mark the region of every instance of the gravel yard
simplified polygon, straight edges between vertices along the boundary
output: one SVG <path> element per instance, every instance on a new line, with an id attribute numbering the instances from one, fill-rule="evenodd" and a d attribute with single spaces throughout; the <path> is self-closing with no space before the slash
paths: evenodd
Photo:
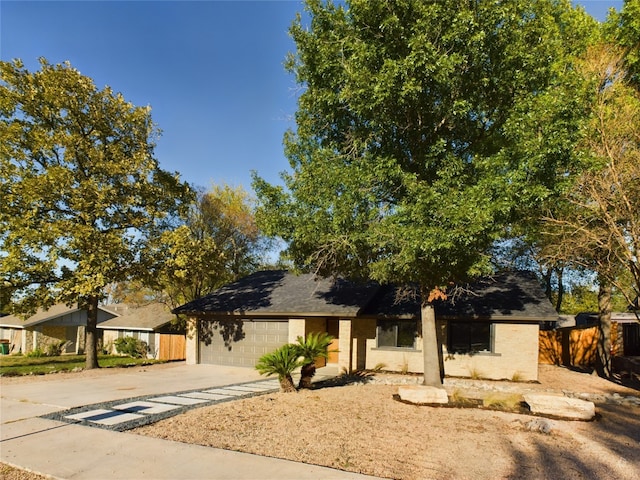
<path id="1" fill-rule="evenodd" d="M 541 366 L 539 383 L 520 383 L 457 379 L 446 379 L 447 392 L 478 399 L 496 392 L 521 394 L 525 391 L 563 392 L 568 395 L 590 399 L 596 402 L 598 418 L 591 422 L 551 420 L 533 416 L 474 408 L 443 408 L 410 405 L 394 400 L 398 383 L 415 383 L 420 377 L 385 375 L 375 375 L 368 383 L 358 382 L 349 385 L 325 387 L 291 394 L 270 394 L 191 410 L 185 413 L 129 432 L 183 442 L 266 455 L 383 477 L 402 479 L 586 479 L 597 478 L 640 479 L 640 391 L 614 384 L 592 375 L 574 372 L 561 367 Z M 58 375 L 80 375 L 86 377 L 118 374 L 113 368 L 71 374 L 1 379 L 2 383 L 25 382 L 45 382 Z M 42 480 L 41 476 L 0 464 L 0 477 L 9 480 Z M 146 368 L 168 368 L 160 365 Z"/>
<path id="2" fill-rule="evenodd" d="M 443 408 L 410 405 L 393 400 L 398 386 L 383 383 L 397 381 L 397 377 L 382 378 L 382 383 L 356 384 L 323 388 L 290 394 L 271 394 L 197 409 L 131 432 L 183 442 L 277 457 L 382 477 L 404 479 L 539 479 L 558 478 L 571 479 L 600 478 L 635 479 L 640 477 L 640 408 L 634 400 L 640 392 L 613 384 L 591 375 L 572 372 L 563 368 L 542 366 L 540 384 L 515 384 L 510 382 L 450 381 L 448 388 L 477 398 L 495 390 L 511 392 L 525 390 L 570 391 L 599 399 L 597 420 L 590 422 L 551 420 L 525 415 L 472 408 Z"/>

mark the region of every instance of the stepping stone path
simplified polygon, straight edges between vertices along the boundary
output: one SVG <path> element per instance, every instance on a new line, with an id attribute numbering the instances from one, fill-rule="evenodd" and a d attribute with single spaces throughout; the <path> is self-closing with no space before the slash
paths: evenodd
<path id="1" fill-rule="evenodd" d="M 184 412 L 192 408 L 210 405 L 279 391 L 280 386 L 277 380 L 271 379 L 241 384 L 225 386 L 200 390 L 134 398 L 74 408 L 45 415 L 41 417 L 48 419 L 119 431 L 123 431 L 152 423 Z"/>

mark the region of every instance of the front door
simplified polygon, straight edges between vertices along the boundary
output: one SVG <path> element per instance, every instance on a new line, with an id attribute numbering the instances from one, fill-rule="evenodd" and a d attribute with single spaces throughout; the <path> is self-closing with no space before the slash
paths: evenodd
<path id="1" fill-rule="evenodd" d="M 338 353 L 339 346 L 339 323 L 338 319 L 327 319 L 327 333 L 334 338 L 329 348 L 327 362 L 329 364 L 338 364 L 339 352 Z"/>

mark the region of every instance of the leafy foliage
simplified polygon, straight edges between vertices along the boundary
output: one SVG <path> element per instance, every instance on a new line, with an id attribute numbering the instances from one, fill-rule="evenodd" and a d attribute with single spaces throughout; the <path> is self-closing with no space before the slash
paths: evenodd
<path id="1" fill-rule="evenodd" d="M 640 91 L 640 0 L 625 0 L 622 9 L 618 12 L 611 12 L 605 25 L 606 40 L 612 44 L 618 45 L 622 51 L 622 57 L 627 73 L 629 84 L 633 86 L 636 90 Z"/>
<path id="2" fill-rule="evenodd" d="M 263 256 L 269 246 L 268 241 L 260 234 L 254 218 L 252 201 L 247 192 L 240 187 L 234 188 L 227 185 L 214 186 L 208 191 L 200 193 L 185 214 L 178 227 L 164 232 L 159 241 L 160 245 L 156 254 L 159 268 L 153 271 L 156 288 L 166 292 L 172 305 L 176 306 L 198 298 L 225 284 L 229 283 L 256 270 L 263 260 Z"/>
<path id="3" fill-rule="evenodd" d="M 296 345 L 299 355 L 304 359 L 302 360 L 301 377 L 299 383 L 299 388 L 311 388 L 312 379 L 316 372 L 316 368 L 315 363 L 318 358 L 328 358 L 328 349 L 334 338 L 325 332 L 311 332 L 305 338 L 298 336 Z"/>
<path id="4" fill-rule="evenodd" d="M 286 392 L 295 392 L 296 389 L 291 376 L 294 370 L 302 366 L 303 362 L 300 358 L 298 347 L 292 344 L 286 344 L 273 352 L 267 353 L 261 357 L 255 367 L 261 375 L 271 376 L 272 375 L 277 375 L 280 382 L 281 391 Z"/>
<path id="5" fill-rule="evenodd" d="M 551 164 L 534 177 L 525 173 L 527 167 L 504 153 L 514 146 L 504 131 L 511 118 L 520 118 L 526 106 L 548 92 L 572 51 L 581 48 L 576 31 L 569 42 L 563 25 L 580 25 L 579 13 L 551 2 L 477 2 L 461 5 L 457 2 L 397 2 L 392 5 L 376 2 L 350 2 L 347 9 L 313 1 L 306 4 L 312 20 L 308 29 L 298 20 L 290 30 L 299 51 L 289 59 L 288 66 L 305 89 L 299 100 L 296 131 L 285 136 L 286 152 L 294 173 L 282 175 L 288 191 L 255 179 L 254 184 L 262 203 L 259 217 L 268 232 L 282 236 L 289 244 L 288 253 L 300 267 L 313 268 L 324 275 L 342 272 L 383 281 L 416 281 L 434 287 L 488 270 L 487 248 L 500 233 L 518 195 L 553 179 L 541 174 L 556 167 Z M 527 194 L 530 201 L 545 193 Z M 555 156 L 547 162 L 559 162 L 564 159 Z"/>
<path id="6" fill-rule="evenodd" d="M 46 355 L 50 357 L 61 356 L 69 342 L 65 340 L 60 340 L 62 341 L 53 342 L 47 345 Z"/>
<path id="7" fill-rule="evenodd" d="M 592 167 L 579 175 L 576 179 L 574 187 L 568 191 L 565 197 L 567 208 L 546 218 L 546 234 L 556 240 L 547 245 L 545 253 L 550 258 L 564 260 L 597 272 L 601 279 L 614 286 L 626 297 L 629 306 L 640 293 L 640 93 L 626 82 L 624 64 L 619 51 L 615 46 L 603 45 L 593 48 L 585 58 L 583 72 L 592 82 L 595 101 L 589 124 L 588 134 L 580 145 L 581 151 L 592 159 Z"/>
<path id="8" fill-rule="evenodd" d="M 0 249 L 3 253 L 0 280 L 14 289 L 14 311 L 30 314 L 38 307 L 46 308 L 57 303 L 76 304 L 88 307 L 87 342 L 87 368 L 97 367 L 96 344 L 97 305 L 107 284 L 140 277 L 149 269 L 141 255 L 146 243 L 164 227 L 165 220 L 179 209 L 181 203 L 189 197 L 189 189 L 174 175 L 160 169 L 153 155 L 154 139 L 157 133 L 151 119 L 149 107 L 136 107 L 108 87 L 98 90 L 91 79 L 81 74 L 68 63 L 51 65 L 41 58 L 41 71 L 29 72 L 20 61 L 0 62 L 0 196 L 3 201 L 0 213 Z"/>
<path id="9" fill-rule="evenodd" d="M 129 356 L 133 358 L 145 358 L 149 350 L 147 343 L 141 340 L 137 339 L 133 337 L 123 337 L 115 339 L 114 343 L 117 353 L 122 354 Z"/>
<path id="10" fill-rule="evenodd" d="M 595 24 L 584 12 L 572 9 L 569 1 L 527 1 L 425 2 L 402 0 L 391 3 L 353 0 L 342 6 L 311 0 L 305 4 L 311 21 L 307 27 L 300 16 L 290 29 L 298 50 L 288 58 L 287 66 L 304 89 L 298 101 L 297 130 L 285 135 L 285 150 L 293 173 L 283 173 L 284 187 L 270 185 L 254 175 L 254 185 L 261 203 L 257 217 L 267 233 L 281 236 L 288 244 L 287 254 L 299 268 L 310 269 L 324 275 L 341 274 L 387 282 L 416 282 L 421 285 L 423 316 L 429 323 L 423 331 L 430 341 L 425 344 L 425 383 L 440 383 L 432 378 L 427 382 L 426 373 L 441 362 L 427 362 L 427 356 L 438 355 L 431 301 L 444 295 L 447 284 L 491 270 L 489 248 L 504 232 L 507 224 L 532 211 L 532 206 L 551 194 L 567 169 L 562 139 L 573 134 L 559 122 L 546 123 L 574 113 L 569 102 L 552 103 L 559 93 L 571 93 L 573 61 L 583 50 Z M 518 123 L 524 121 L 542 137 L 551 137 L 559 130 L 559 140 L 529 162 L 519 147 Z M 553 106 L 541 120 L 527 117 L 528 108 L 536 104 Z"/>

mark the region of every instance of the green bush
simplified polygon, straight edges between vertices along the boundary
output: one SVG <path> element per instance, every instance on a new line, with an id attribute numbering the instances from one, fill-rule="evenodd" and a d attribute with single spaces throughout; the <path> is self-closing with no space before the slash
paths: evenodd
<path id="1" fill-rule="evenodd" d="M 261 356 L 255 367 L 261 375 L 277 375 L 280 383 L 280 388 L 282 392 L 297 392 L 291 376 L 292 372 L 303 365 L 298 347 L 292 344 L 286 344 L 274 351 Z"/>
<path id="2" fill-rule="evenodd" d="M 56 342 L 48 344 L 47 347 L 46 356 L 50 357 L 59 356 L 62 354 L 66 347 L 68 342 L 63 340 L 63 341 Z"/>
<path id="3" fill-rule="evenodd" d="M 37 348 L 31 351 L 26 354 L 26 357 L 31 358 L 39 358 L 44 356 L 44 352 L 39 348 Z"/>
<path id="4" fill-rule="evenodd" d="M 135 358 L 142 358 L 146 356 L 148 352 L 148 347 L 147 343 L 138 339 L 131 337 L 123 337 L 115 340 L 115 345 L 117 353 L 126 355 Z"/>

